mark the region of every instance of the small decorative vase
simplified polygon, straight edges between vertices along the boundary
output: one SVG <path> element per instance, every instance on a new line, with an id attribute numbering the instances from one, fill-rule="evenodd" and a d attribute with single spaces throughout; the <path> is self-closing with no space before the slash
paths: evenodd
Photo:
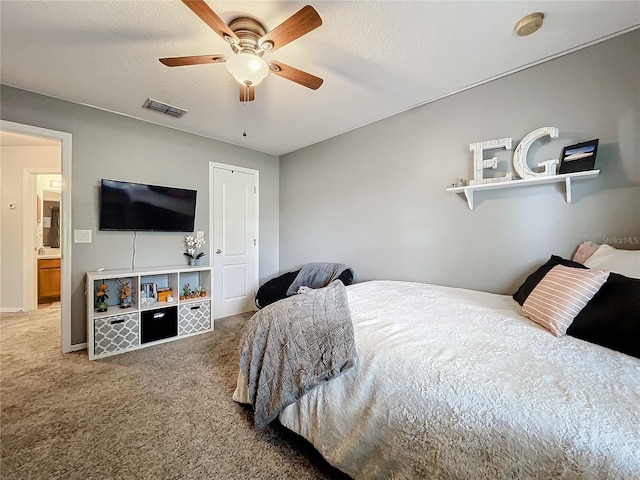
<path id="1" fill-rule="evenodd" d="M 200 264 L 200 259 L 198 258 L 189 258 L 189 265 L 192 266 L 199 266 Z"/>
<path id="2" fill-rule="evenodd" d="M 105 312 L 108 310 L 108 306 L 106 302 L 99 302 L 97 305 L 97 312 Z"/>

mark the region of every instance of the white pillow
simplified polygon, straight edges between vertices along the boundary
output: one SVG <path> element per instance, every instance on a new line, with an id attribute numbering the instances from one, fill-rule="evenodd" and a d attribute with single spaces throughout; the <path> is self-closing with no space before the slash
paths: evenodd
<path id="1" fill-rule="evenodd" d="M 640 278 L 640 250 L 627 250 L 617 249 L 607 244 L 602 244 L 583 264 L 591 269 L 595 269 L 614 272 L 632 278 Z"/>
<path id="2" fill-rule="evenodd" d="M 579 245 L 577 249 L 572 258 L 573 261 L 582 264 L 584 264 L 587 259 L 598 249 L 600 245 L 589 241 L 585 241 Z"/>

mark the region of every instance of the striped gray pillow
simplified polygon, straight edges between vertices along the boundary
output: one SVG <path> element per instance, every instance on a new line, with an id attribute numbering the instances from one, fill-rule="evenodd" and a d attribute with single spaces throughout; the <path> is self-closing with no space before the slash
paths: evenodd
<path id="1" fill-rule="evenodd" d="M 604 271 L 567 267 L 560 264 L 551 269 L 533 290 L 522 306 L 521 314 L 552 332 L 557 337 L 564 335 L 575 318 L 607 280 L 609 273 Z"/>

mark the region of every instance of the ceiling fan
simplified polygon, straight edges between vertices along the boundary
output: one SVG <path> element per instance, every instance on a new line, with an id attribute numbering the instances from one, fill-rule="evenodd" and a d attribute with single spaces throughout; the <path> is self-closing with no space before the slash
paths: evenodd
<path id="1" fill-rule="evenodd" d="M 323 83 L 323 79 L 277 61 L 266 61 L 262 58 L 265 52 L 272 52 L 297 39 L 322 25 L 322 20 L 314 8 L 308 4 L 271 31 L 267 32 L 264 26 L 254 18 L 243 16 L 234 19 L 227 25 L 207 4 L 204 0 L 181 0 L 188 7 L 224 40 L 230 44 L 234 54 L 230 56 L 219 54 L 163 58 L 158 60 L 165 65 L 171 67 L 225 62 L 228 70 L 240 84 L 240 101 L 245 102 L 255 100 L 255 88 L 270 72 L 314 90 L 318 89 Z"/>

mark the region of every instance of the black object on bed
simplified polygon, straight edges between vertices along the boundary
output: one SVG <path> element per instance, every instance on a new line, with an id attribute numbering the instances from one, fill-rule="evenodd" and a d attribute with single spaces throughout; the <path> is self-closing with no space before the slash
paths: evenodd
<path id="1" fill-rule="evenodd" d="M 297 281 L 298 283 L 304 278 L 311 274 L 323 271 L 327 274 L 314 277 L 315 285 L 305 285 L 314 288 L 325 287 L 334 280 L 340 280 L 345 286 L 352 285 L 354 278 L 354 269 L 342 264 L 311 263 L 304 266 L 302 269 L 286 273 L 268 281 L 261 286 L 256 293 L 255 302 L 256 306 L 260 309 L 279 300 L 281 300 L 291 295 L 287 293 L 290 287 Z"/>
<path id="2" fill-rule="evenodd" d="M 276 301 L 286 298 L 286 293 L 288 288 L 296 277 L 300 270 L 286 273 L 270 280 L 263 284 L 258 290 L 256 294 L 255 301 L 256 306 L 260 309 Z"/>

